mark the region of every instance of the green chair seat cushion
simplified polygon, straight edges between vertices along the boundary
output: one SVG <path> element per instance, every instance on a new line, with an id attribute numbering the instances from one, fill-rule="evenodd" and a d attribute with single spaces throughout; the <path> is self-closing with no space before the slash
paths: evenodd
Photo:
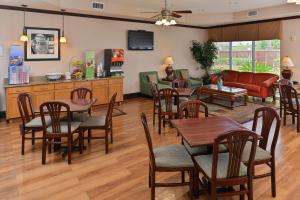
<path id="1" fill-rule="evenodd" d="M 102 128 L 100 127 L 105 127 L 105 125 L 106 117 L 104 116 L 92 116 L 90 117 L 85 121 L 80 124 L 80 128 L 90 128 L 97 127 Z"/>
<path id="2" fill-rule="evenodd" d="M 68 133 L 68 122 L 64 121 L 61 121 L 60 125 L 61 131 L 61 133 Z M 71 122 L 71 132 L 77 131 L 76 130 L 80 127 L 78 126 L 82 123 L 80 122 Z M 53 133 L 52 128 L 52 126 L 50 126 L 47 128 L 47 132 L 49 133 Z"/>
<path id="3" fill-rule="evenodd" d="M 197 147 L 192 147 L 185 141 L 187 140 L 183 140 L 183 144 L 186 148 L 190 155 L 194 156 L 199 155 L 208 154 L 210 153 L 209 148 L 209 146 L 205 145 Z M 225 152 L 227 151 L 227 147 L 225 145 L 221 144 L 219 147 L 219 152 Z"/>
<path id="4" fill-rule="evenodd" d="M 158 147 L 154 149 L 155 163 L 157 167 L 174 168 L 178 168 L 182 167 L 187 168 L 193 168 L 194 164 L 190 156 L 183 145 L 168 145 L 164 146 Z"/>
<path id="5" fill-rule="evenodd" d="M 157 83 L 158 89 L 161 90 L 159 89 L 171 88 L 170 85 L 163 84 L 161 83 Z"/>
<path id="6" fill-rule="evenodd" d="M 203 83 L 199 80 L 189 79 L 189 81 L 192 87 L 193 86 L 201 86 L 202 84 Z"/>
<path id="7" fill-rule="evenodd" d="M 42 126 L 42 122 L 41 117 L 36 117 L 29 122 L 25 124 L 25 127 L 28 128 L 42 128 L 43 124 Z M 49 116 L 45 116 L 45 120 L 46 124 L 47 125 L 51 124 L 51 120 Z"/>
<path id="8" fill-rule="evenodd" d="M 76 112 L 72 114 L 72 121 L 75 122 L 83 122 L 87 120 L 90 116 L 87 112 Z M 65 116 L 60 119 L 63 121 L 67 121 L 67 116 Z"/>
<path id="9" fill-rule="evenodd" d="M 148 74 L 147 77 L 149 82 L 159 83 L 158 82 L 157 74 Z"/>
<path id="10" fill-rule="evenodd" d="M 257 147 L 256 150 L 255 157 L 254 161 L 258 161 L 267 160 L 272 158 L 272 155 L 267 151 L 259 147 Z M 243 162 L 248 162 L 250 154 L 252 144 L 250 143 L 252 142 L 247 142 L 244 149 L 242 158 Z"/>
<path id="11" fill-rule="evenodd" d="M 210 179 L 212 176 L 212 169 L 213 155 L 211 154 L 207 155 L 203 155 L 195 156 L 194 159 L 196 163 Z M 218 157 L 217 170 L 217 178 L 219 179 L 223 178 L 227 178 L 227 174 L 229 158 L 229 154 L 227 153 L 219 153 Z M 246 176 L 247 174 L 247 168 L 242 162 L 240 166 L 239 176 Z"/>

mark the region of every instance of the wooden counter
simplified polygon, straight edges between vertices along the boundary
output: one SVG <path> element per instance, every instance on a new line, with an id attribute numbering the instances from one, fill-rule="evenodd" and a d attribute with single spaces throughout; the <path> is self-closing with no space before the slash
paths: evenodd
<path id="1" fill-rule="evenodd" d="M 35 110 L 39 110 L 39 106 L 44 102 L 49 100 L 62 99 L 70 99 L 70 94 L 73 89 L 83 87 L 91 89 L 93 93 L 93 97 L 97 99 L 95 106 L 109 103 L 110 97 L 117 91 L 117 96 L 116 101 L 119 102 L 123 101 L 123 77 L 100 78 L 96 78 L 92 80 L 67 80 L 49 81 L 43 77 L 32 77 L 29 84 L 19 85 L 11 85 L 7 84 L 7 79 L 4 80 L 4 85 L 6 96 L 6 120 L 8 121 L 12 119 L 20 117 L 17 102 L 17 98 L 19 94 L 24 92 L 32 94 L 33 105 Z"/>

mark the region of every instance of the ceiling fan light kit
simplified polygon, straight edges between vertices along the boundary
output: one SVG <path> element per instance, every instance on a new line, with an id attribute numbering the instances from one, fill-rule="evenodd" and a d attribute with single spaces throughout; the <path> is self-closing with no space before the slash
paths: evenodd
<path id="1" fill-rule="evenodd" d="M 287 0 L 287 3 L 290 4 L 300 4 L 300 0 Z"/>

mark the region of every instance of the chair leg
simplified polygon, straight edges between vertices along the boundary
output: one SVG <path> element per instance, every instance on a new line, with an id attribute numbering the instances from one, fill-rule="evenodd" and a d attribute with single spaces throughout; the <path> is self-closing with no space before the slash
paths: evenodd
<path id="1" fill-rule="evenodd" d="M 90 143 L 91 139 L 91 129 L 88 129 L 88 143 Z"/>
<path id="2" fill-rule="evenodd" d="M 165 116 L 166 117 L 164 114 L 163 119 L 163 126 L 165 129 L 166 120 Z"/>
<path id="3" fill-rule="evenodd" d="M 243 194 L 240 195 L 240 200 L 244 200 L 245 199 L 245 195 Z M 245 188 L 245 186 L 244 185 L 240 185 L 240 191 L 244 190 Z"/>
<path id="4" fill-rule="evenodd" d="M 48 153 L 51 154 L 52 152 L 52 144 L 51 146 L 52 139 L 49 139 L 48 149 Z"/>
<path id="5" fill-rule="evenodd" d="M 80 130 L 79 135 L 79 151 L 81 155 L 83 152 L 83 143 L 84 139 L 83 132 L 84 131 Z"/>
<path id="6" fill-rule="evenodd" d="M 151 200 L 155 200 L 155 173 L 154 169 L 151 169 Z"/>
<path id="7" fill-rule="evenodd" d="M 184 183 L 185 181 L 185 171 L 181 171 L 181 182 Z"/>
<path id="8" fill-rule="evenodd" d="M 280 116 L 282 119 L 282 112 L 283 108 L 282 107 L 282 103 L 280 101 Z"/>
<path id="9" fill-rule="evenodd" d="M 194 200 L 194 170 L 190 170 L 192 171 L 189 171 L 189 179 L 190 185 L 189 183 L 190 193 L 190 198 L 189 196 L 190 200 Z"/>
<path id="10" fill-rule="evenodd" d="M 295 124 L 295 114 L 292 114 L 292 124 Z"/>
<path id="11" fill-rule="evenodd" d="M 159 112 L 158 117 L 158 121 L 159 125 L 158 126 L 158 131 L 160 135 L 161 133 L 161 122 L 162 118 L 161 120 L 161 115 Z"/>
<path id="12" fill-rule="evenodd" d="M 105 153 L 108 154 L 108 132 L 109 131 L 105 130 Z"/>
<path id="13" fill-rule="evenodd" d="M 248 200 L 253 200 L 253 179 L 254 175 L 253 173 L 253 177 L 251 177 L 248 183 L 248 195 L 247 193 L 248 197 Z"/>
<path id="14" fill-rule="evenodd" d="M 47 143 L 46 138 L 44 138 L 42 144 L 42 164 L 46 164 L 46 155 Z"/>
<path id="15" fill-rule="evenodd" d="M 151 188 L 151 166 L 149 163 L 149 168 L 148 181 L 148 187 Z"/>
<path id="16" fill-rule="evenodd" d="M 262 98 L 262 102 L 265 102 L 267 100 L 264 98 Z"/>
<path id="17" fill-rule="evenodd" d="M 215 185 L 211 185 L 210 192 L 210 194 L 211 200 L 217 200 L 216 195 L 216 186 Z"/>
<path id="18" fill-rule="evenodd" d="M 31 142 L 33 146 L 35 143 L 35 131 L 32 131 L 32 137 Z"/>
<path id="19" fill-rule="evenodd" d="M 286 117 L 287 115 L 286 108 L 284 108 L 283 119 L 283 125 L 286 126 Z"/>
<path id="20" fill-rule="evenodd" d="M 272 158 L 271 165 L 271 181 L 272 193 L 272 197 L 276 197 L 276 180 L 275 165 L 275 160 L 276 159 Z"/>
<path id="21" fill-rule="evenodd" d="M 111 139 L 110 137 L 111 140 L 111 144 L 113 144 L 113 132 L 112 123 L 111 121 L 110 133 Z"/>
<path id="22" fill-rule="evenodd" d="M 22 126 L 22 125 L 19 126 L 21 137 L 22 137 L 21 140 L 21 155 L 24 155 L 25 147 L 25 132 Z"/>
<path id="23" fill-rule="evenodd" d="M 73 136 L 72 135 L 68 137 L 68 145 L 67 149 L 68 159 L 68 164 L 71 164 L 71 158 L 72 150 Z"/>

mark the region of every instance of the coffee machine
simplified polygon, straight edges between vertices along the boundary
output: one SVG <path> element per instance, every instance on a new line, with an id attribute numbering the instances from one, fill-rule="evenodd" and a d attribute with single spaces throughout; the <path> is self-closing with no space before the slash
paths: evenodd
<path id="1" fill-rule="evenodd" d="M 104 52 L 104 70 L 106 74 L 106 76 L 119 76 L 123 75 L 122 65 L 124 64 L 124 49 L 105 49 Z"/>

